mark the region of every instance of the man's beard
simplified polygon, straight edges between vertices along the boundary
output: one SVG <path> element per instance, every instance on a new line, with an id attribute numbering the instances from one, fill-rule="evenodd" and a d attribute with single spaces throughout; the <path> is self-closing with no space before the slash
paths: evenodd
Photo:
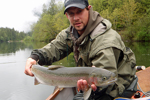
<path id="1" fill-rule="evenodd" d="M 87 25 L 85 25 L 82 29 L 78 29 L 74 27 L 77 31 L 84 31 L 86 29 Z"/>

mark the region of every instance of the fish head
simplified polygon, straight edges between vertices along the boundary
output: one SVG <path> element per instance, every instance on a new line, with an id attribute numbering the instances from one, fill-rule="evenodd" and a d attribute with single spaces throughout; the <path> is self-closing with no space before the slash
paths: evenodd
<path id="1" fill-rule="evenodd" d="M 90 73 L 89 78 L 89 84 L 91 85 L 92 84 L 96 84 L 94 85 L 101 87 L 99 86 L 104 86 L 112 84 L 117 80 L 117 78 L 116 74 L 112 72 L 105 69 L 98 68 L 94 70 Z"/>

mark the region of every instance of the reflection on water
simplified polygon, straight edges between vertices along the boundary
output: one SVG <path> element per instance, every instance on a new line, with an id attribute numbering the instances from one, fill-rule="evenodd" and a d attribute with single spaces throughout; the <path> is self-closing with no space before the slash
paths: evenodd
<path id="1" fill-rule="evenodd" d="M 9 42 L 2 42 L 4 43 L 0 43 L 0 55 L 7 55 L 12 54 L 19 50 L 23 50 L 27 48 L 30 49 L 35 49 L 43 47 L 43 46 L 47 44 L 45 43 L 41 43 L 37 42 L 27 43 L 17 42 L 13 42 L 7 43 Z"/>
<path id="2" fill-rule="evenodd" d="M 34 83 L 34 78 L 32 77 L 30 77 L 24 74 L 24 71 L 26 60 L 29 56 L 31 52 L 32 49 L 30 48 L 26 48 L 25 44 L 17 43 L 13 43 L 9 44 L 5 43 L 1 43 L 0 52 L 0 80 L 1 78 L 0 85 L 0 100 L 45 100 L 52 92 L 54 88 L 55 87 L 44 85 L 39 85 L 35 86 Z M 4 50 L 1 48 L 5 48 Z M 11 45 L 11 49 L 10 47 Z M 14 46 L 14 50 L 13 48 Z"/>
<path id="3" fill-rule="evenodd" d="M 35 86 L 34 83 L 34 78 L 32 77 L 30 77 L 24 74 L 24 69 L 26 61 L 26 60 L 29 56 L 32 50 L 34 49 L 43 47 L 46 44 L 44 43 L 36 43 L 26 44 L 18 42 L 15 43 L 0 43 L 0 80 L 1 78 L 0 85 L 0 100 L 45 100 L 52 92 L 54 87 L 50 86 L 43 85 L 39 85 Z M 136 56 L 137 61 L 137 65 L 144 65 L 147 67 L 149 66 L 150 58 L 150 44 L 148 43 L 126 43 L 127 46 L 131 48 L 134 52 Z M 71 54 L 68 56 L 69 57 L 61 60 L 61 61 L 53 63 L 57 65 L 70 66 L 75 66 L 74 60 L 73 58 L 73 54 Z"/>
<path id="4" fill-rule="evenodd" d="M 4 42 L 5 43 L 0 43 L 0 54 L 5 54 L 5 55 L 10 53 L 11 54 L 12 54 L 19 50 L 20 49 L 25 49 L 25 45 L 23 43 L 19 42 L 10 43 Z"/>

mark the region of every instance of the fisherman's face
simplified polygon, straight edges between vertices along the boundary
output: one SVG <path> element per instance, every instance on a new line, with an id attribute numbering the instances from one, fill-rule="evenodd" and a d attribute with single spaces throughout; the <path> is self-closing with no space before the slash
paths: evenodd
<path id="1" fill-rule="evenodd" d="M 88 6 L 88 9 L 84 8 L 85 9 L 81 9 L 76 7 L 71 7 L 67 9 L 66 15 L 68 19 L 69 20 L 71 25 L 78 31 L 79 35 L 83 35 L 82 34 L 84 31 L 87 25 L 89 18 L 89 10 L 91 6 Z"/>

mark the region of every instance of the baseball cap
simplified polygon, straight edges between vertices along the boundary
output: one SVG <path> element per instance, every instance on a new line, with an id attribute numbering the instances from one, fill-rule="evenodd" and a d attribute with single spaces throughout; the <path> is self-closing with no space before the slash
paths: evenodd
<path id="1" fill-rule="evenodd" d="M 66 12 L 68 8 L 72 7 L 76 7 L 82 9 L 83 9 L 89 5 L 88 0 L 65 0 L 64 4 L 65 8 L 64 15 L 65 13 Z"/>

